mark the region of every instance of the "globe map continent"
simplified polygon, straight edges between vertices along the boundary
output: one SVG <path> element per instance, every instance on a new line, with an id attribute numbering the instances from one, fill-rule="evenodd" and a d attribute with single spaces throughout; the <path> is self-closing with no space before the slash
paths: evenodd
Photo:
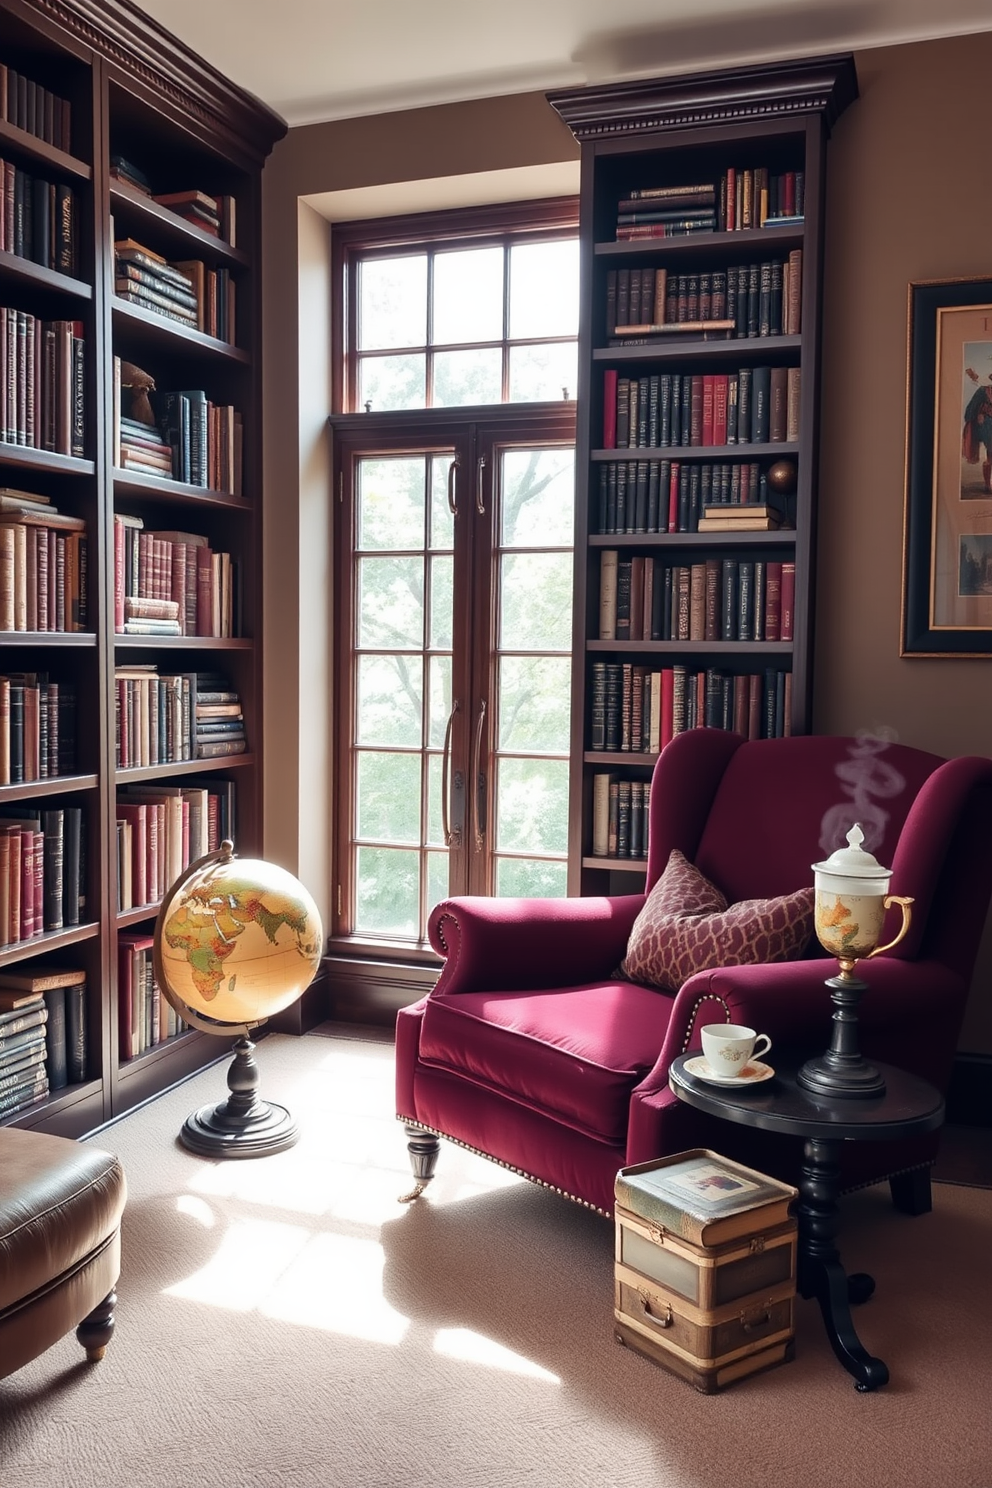
<path id="1" fill-rule="evenodd" d="M 163 933 L 167 946 L 182 959 L 197 997 L 191 999 L 188 990 L 175 989 L 190 1002 L 214 1003 L 223 988 L 234 993 L 241 961 L 257 975 L 267 956 L 274 956 L 272 993 L 282 990 L 280 984 L 298 980 L 285 965 L 286 951 L 299 954 L 298 985 L 302 988 L 309 981 L 319 957 L 320 934 L 311 924 L 311 912 L 304 902 L 275 887 L 262 887 L 229 871 L 221 876 L 209 875 L 202 884 L 183 884 L 178 895 L 178 907 L 167 917 Z M 169 957 L 171 971 L 177 969 L 175 957 Z"/>

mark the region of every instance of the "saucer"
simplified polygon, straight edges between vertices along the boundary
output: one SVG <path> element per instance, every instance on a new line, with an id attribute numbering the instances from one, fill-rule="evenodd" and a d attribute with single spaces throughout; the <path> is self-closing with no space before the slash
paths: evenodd
<path id="1" fill-rule="evenodd" d="M 686 1072 L 698 1079 L 723 1086 L 739 1086 L 760 1083 L 772 1078 L 775 1072 L 772 1067 L 758 1060 L 751 1060 L 739 1076 L 722 1076 L 711 1071 L 702 1055 L 689 1058 L 683 1067 Z"/>

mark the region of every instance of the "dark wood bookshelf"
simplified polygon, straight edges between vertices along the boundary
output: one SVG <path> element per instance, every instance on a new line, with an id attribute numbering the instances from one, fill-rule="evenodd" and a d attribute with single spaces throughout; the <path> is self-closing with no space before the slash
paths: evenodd
<path id="1" fill-rule="evenodd" d="M 167 207 L 156 202 L 125 182 L 112 179 L 110 189 L 111 210 L 114 216 L 116 231 L 123 236 L 122 228 L 129 227 L 128 236 L 140 235 L 144 226 L 149 226 L 159 244 L 174 244 L 174 256 L 203 255 L 205 260 L 247 266 L 250 262 L 249 255 L 241 249 L 183 219 Z"/>
<path id="2" fill-rule="evenodd" d="M 570 794 L 569 892 L 581 894 L 635 891 L 646 867 L 636 856 L 592 854 L 594 778 L 606 774 L 631 784 L 640 800 L 657 757 L 645 731 L 631 752 L 600 747 L 600 734 L 593 740 L 593 664 L 642 669 L 657 679 L 666 667 L 683 666 L 696 701 L 703 695 L 695 674 L 718 672 L 732 698 L 736 678 L 757 676 L 778 695 L 778 715 L 762 706 L 759 728 L 804 733 L 811 724 L 821 298 L 826 150 L 831 125 L 858 94 L 853 58 L 841 55 L 564 90 L 547 95 L 580 144 L 582 173 L 579 367 L 576 457 L 576 543 Z M 641 557 L 663 569 L 703 564 L 707 558 L 744 562 L 795 562 L 795 593 L 792 640 L 599 640 L 601 555 L 612 548 L 622 561 Z M 799 370 L 798 439 L 720 444 L 623 445 L 610 448 L 604 400 L 608 369 L 631 381 L 668 373 L 716 380 L 759 366 Z M 784 512 L 789 524 L 771 531 L 698 531 L 692 511 L 676 531 L 632 531 L 629 513 L 618 531 L 601 530 L 601 480 L 612 465 L 626 465 L 629 482 L 636 464 L 670 461 L 691 473 L 703 465 L 756 465 L 760 479 L 783 458 L 796 465 L 795 483 Z M 721 334 L 671 333 L 621 346 L 609 313 L 623 276 L 665 270 L 669 295 L 676 276 L 710 275 L 787 263 L 791 254 L 802 257 L 798 320 L 769 316 L 765 334 Z M 713 186 L 715 228 L 669 237 L 618 239 L 618 204 L 648 190 Z M 748 226 L 726 229 L 722 197 L 730 168 L 741 178 L 760 167 L 769 177 L 768 215 L 776 180 L 803 174 L 803 206 L 787 221 L 761 225 L 760 192 Z M 618 325 L 657 323 L 642 301 Z M 660 526 L 668 525 L 668 491 L 659 491 Z"/>
<path id="3" fill-rule="evenodd" d="M 87 520 L 87 632 L 0 631 L 7 661 L 0 671 L 45 671 L 56 682 L 76 684 L 76 771 L 0 787 L 0 805 L 35 810 L 78 805 L 85 828 L 85 923 L 0 946 L 0 967 L 29 973 L 40 955 L 86 971 L 87 1077 L 0 1122 L 80 1137 L 228 1053 L 228 1041 L 189 1031 L 164 1039 L 134 1058 L 121 1057 L 117 980 L 118 936 L 133 927 L 152 928 L 157 904 L 117 913 L 117 789 L 135 783 L 196 787 L 200 780 L 236 782 L 236 849 L 250 855 L 261 851 L 261 656 L 261 489 L 260 222 L 262 166 L 286 125 L 127 0 L 0 0 L 0 61 L 70 103 L 71 125 L 62 149 L 0 118 L 0 156 L 32 175 L 72 187 L 76 207 L 74 273 L 61 273 L 0 249 L 0 302 L 43 319 L 79 321 L 83 337 L 84 458 L 0 442 L 0 485 L 50 494 L 58 510 Z M 123 636 L 114 631 L 114 515 L 117 509 L 153 530 L 195 531 L 239 565 L 242 638 Z M 153 400 L 173 389 L 203 389 L 209 402 L 236 408 L 243 422 L 242 497 L 114 467 L 114 357 L 133 362 L 155 377 Z M 241 701 L 250 753 L 126 770 L 116 769 L 116 666 L 158 662 L 159 671 L 217 671 L 227 674 Z M 208 269 L 229 269 L 236 284 L 236 345 L 114 296 L 114 236 L 134 238 L 167 261 L 200 259 Z M 119 152 L 146 175 L 156 194 L 198 190 L 235 203 L 236 247 L 112 175 L 111 157 Z"/>
<path id="4" fill-rule="evenodd" d="M 251 353 L 236 344 L 229 343 L 138 305 L 132 304 L 113 296 L 113 314 L 115 319 L 123 324 L 129 323 L 146 335 L 149 346 L 157 344 L 165 346 L 178 341 L 194 354 L 223 358 L 248 366 L 252 361 Z"/>

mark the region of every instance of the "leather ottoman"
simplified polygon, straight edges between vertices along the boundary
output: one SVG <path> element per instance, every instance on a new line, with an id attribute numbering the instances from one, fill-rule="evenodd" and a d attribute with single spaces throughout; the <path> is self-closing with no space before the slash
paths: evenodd
<path id="1" fill-rule="evenodd" d="M 114 1328 L 115 1286 L 120 1272 L 120 1223 L 126 1197 L 126 1178 L 116 1157 L 97 1148 L 60 1137 L 20 1129 L 0 1128 L 0 1378 L 7 1376 L 37 1356 L 73 1328 L 90 1361 L 102 1358 Z"/>

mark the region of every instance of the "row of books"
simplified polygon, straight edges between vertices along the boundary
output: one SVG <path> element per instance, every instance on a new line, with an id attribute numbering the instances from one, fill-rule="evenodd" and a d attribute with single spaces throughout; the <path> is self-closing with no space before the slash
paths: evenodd
<path id="1" fill-rule="evenodd" d="M 0 990 L 0 1119 L 4 1119 L 48 1098 L 51 1088 L 47 1065 L 48 1045 L 47 1029 L 49 1014 L 42 997 L 18 998 L 16 1008 L 7 1008 L 8 1000 Z"/>
<path id="2" fill-rule="evenodd" d="M 75 771 L 76 694 L 73 683 L 51 681 L 46 672 L 22 672 L 0 675 L 0 785 L 25 783 L 70 774 Z"/>
<path id="3" fill-rule="evenodd" d="M 78 925 L 85 902 L 85 859 L 82 808 L 72 806 L 40 809 L 21 803 L 0 809 L 0 945 L 10 945 L 27 941 L 36 935 Z"/>
<path id="4" fill-rule="evenodd" d="M 743 367 L 732 373 L 662 373 L 639 377 L 621 376 L 616 368 L 603 372 L 603 448 L 725 447 L 730 445 L 793 442 L 798 441 L 801 386 L 800 367 L 759 365 Z"/>
<path id="5" fill-rule="evenodd" d="M 157 425 L 121 413 L 121 359 L 114 357 L 115 394 L 115 439 L 114 462 L 118 468 L 159 476 L 238 496 L 242 495 L 243 425 L 241 413 L 232 406 L 211 403 L 203 389 L 183 390 L 155 395 L 163 411 Z"/>
<path id="6" fill-rule="evenodd" d="M 0 1079 L 8 1080 L 22 1068 L 22 1080 L 28 1069 L 33 1070 L 32 1079 L 47 1075 L 48 1094 L 87 1079 L 88 1041 L 87 978 L 84 969 L 64 967 L 40 958 L 23 970 L 13 969 L 0 973 L 0 1041 Z M 25 1020 L 19 1030 L 14 1027 L 21 1020 Z M 24 1042 L 14 1042 L 22 1034 Z"/>
<path id="7" fill-rule="evenodd" d="M 204 535 L 173 530 L 157 531 L 145 530 L 142 518 L 114 513 L 115 602 L 115 630 L 121 634 L 231 636 L 240 633 L 240 578 L 238 562 L 227 553 L 214 553 Z"/>
<path id="8" fill-rule="evenodd" d="M 71 103 L 9 65 L 0 63 L 0 118 L 57 148 L 67 152 L 71 152 Z"/>
<path id="9" fill-rule="evenodd" d="M 206 785 L 199 781 L 195 786 L 136 784 L 117 791 L 118 911 L 157 903 L 186 867 L 204 854 L 218 850 L 233 816 L 233 782 Z"/>
<path id="10" fill-rule="evenodd" d="M 34 176 L 8 161 L 0 160 L 0 246 L 5 251 L 70 276 L 76 272 L 77 258 L 76 244 L 78 203 L 75 193 L 69 185 Z"/>
<path id="11" fill-rule="evenodd" d="M 225 241 L 232 246 L 236 246 L 236 201 L 233 195 L 207 193 L 196 188 L 164 193 L 155 193 L 148 175 L 127 158 L 116 152 L 111 158 L 110 174 L 146 195 L 152 200 L 204 231 Z"/>
<path id="12" fill-rule="evenodd" d="M 228 267 L 211 268 L 200 260 L 168 260 L 144 245 L 130 238 L 115 241 L 115 294 L 124 301 L 165 316 L 232 345 L 236 338 L 236 285 Z"/>
<path id="13" fill-rule="evenodd" d="M 598 772 L 593 775 L 592 856 L 631 859 L 646 859 L 648 845 L 648 809 L 650 781 L 619 779 L 614 772 Z"/>
<path id="14" fill-rule="evenodd" d="M 631 340 L 644 345 L 644 338 L 659 337 L 700 326 L 722 330 L 726 339 L 799 334 L 801 321 L 802 249 L 795 249 L 786 260 L 764 260 L 713 271 L 674 274 L 662 267 L 637 267 L 608 270 L 606 278 L 606 334 L 622 345 Z"/>
<path id="15" fill-rule="evenodd" d="M 711 557 L 697 563 L 677 565 L 663 559 L 640 556 L 621 558 L 615 550 L 602 549 L 600 556 L 599 639 L 677 641 L 789 641 L 793 640 L 795 601 L 795 561 Z"/>
<path id="16" fill-rule="evenodd" d="M 162 993 L 154 974 L 152 936 L 129 932 L 118 935 L 118 988 L 119 1056 L 122 1062 L 135 1057 L 184 1031 L 186 1024 Z"/>
<path id="17" fill-rule="evenodd" d="M 247 748 L 243 713 L 238 695 L 221 674 L 206 672 L 159 675 L 154 664 L 140 664 L 115 668 L 115 722 L 116 762 L 119 770 L 245 753 Z"/>
<path id="18" fill-rule="evenodd" d="M 760 228 L 803 218 L 805 180 L 803 171 L 772 172 L 768 167 L 730 167 L 715 180 L 660 187 L 635 189 L 618 202 L 616 235 L 618 241 L 649 237 L 685 236 L 696 232 L 729 231 Z"/>
<path id="19" fill-rule="evenodd" d="M 73 633 L 85 632 L 88 624 L 87 586 L 88 582 L 88 550 L 85 520 L 65 516 L 39 499 L 18 497 L 13 493 L 0 491 L 0 631 L 19 631 Z"/>
<path id="20" fill-rule="evenodd" d="M 0 441 L 77 457 L 84 456 L 84 422 L 85 351 L 82 321 L 44 320 L 28 312 L 0 306 Z"/>
<path id="21" fill-rule="evenodd" d="M 605 535 L 695 532 L 707 511 L 732 513 L 740 509 L 770 506 L 767 474 L 758 462 L 710 462 L 657 459 L 634 461 L 613 460 L 600 463 L 598 482 L 598 531 Z M 785 499 L 775 497 L 783 503 L 775 508 L 777 515 L 773 525 L 789 526 Z"/>
<path id="22" fill-rule="evenodd" d="M 699 725 L 735 731 L 750 739 L 781 737 L 791 733 L 790 716 L 792 672 L 769 667 L 758 673 L 735 673 L 715 668 L 697 669 L 680 664 L 653 670 L 645 665 L 594 661 L 591 674 L 590 749 L 594 751 L 656 754 L 677 734 Z"/>

